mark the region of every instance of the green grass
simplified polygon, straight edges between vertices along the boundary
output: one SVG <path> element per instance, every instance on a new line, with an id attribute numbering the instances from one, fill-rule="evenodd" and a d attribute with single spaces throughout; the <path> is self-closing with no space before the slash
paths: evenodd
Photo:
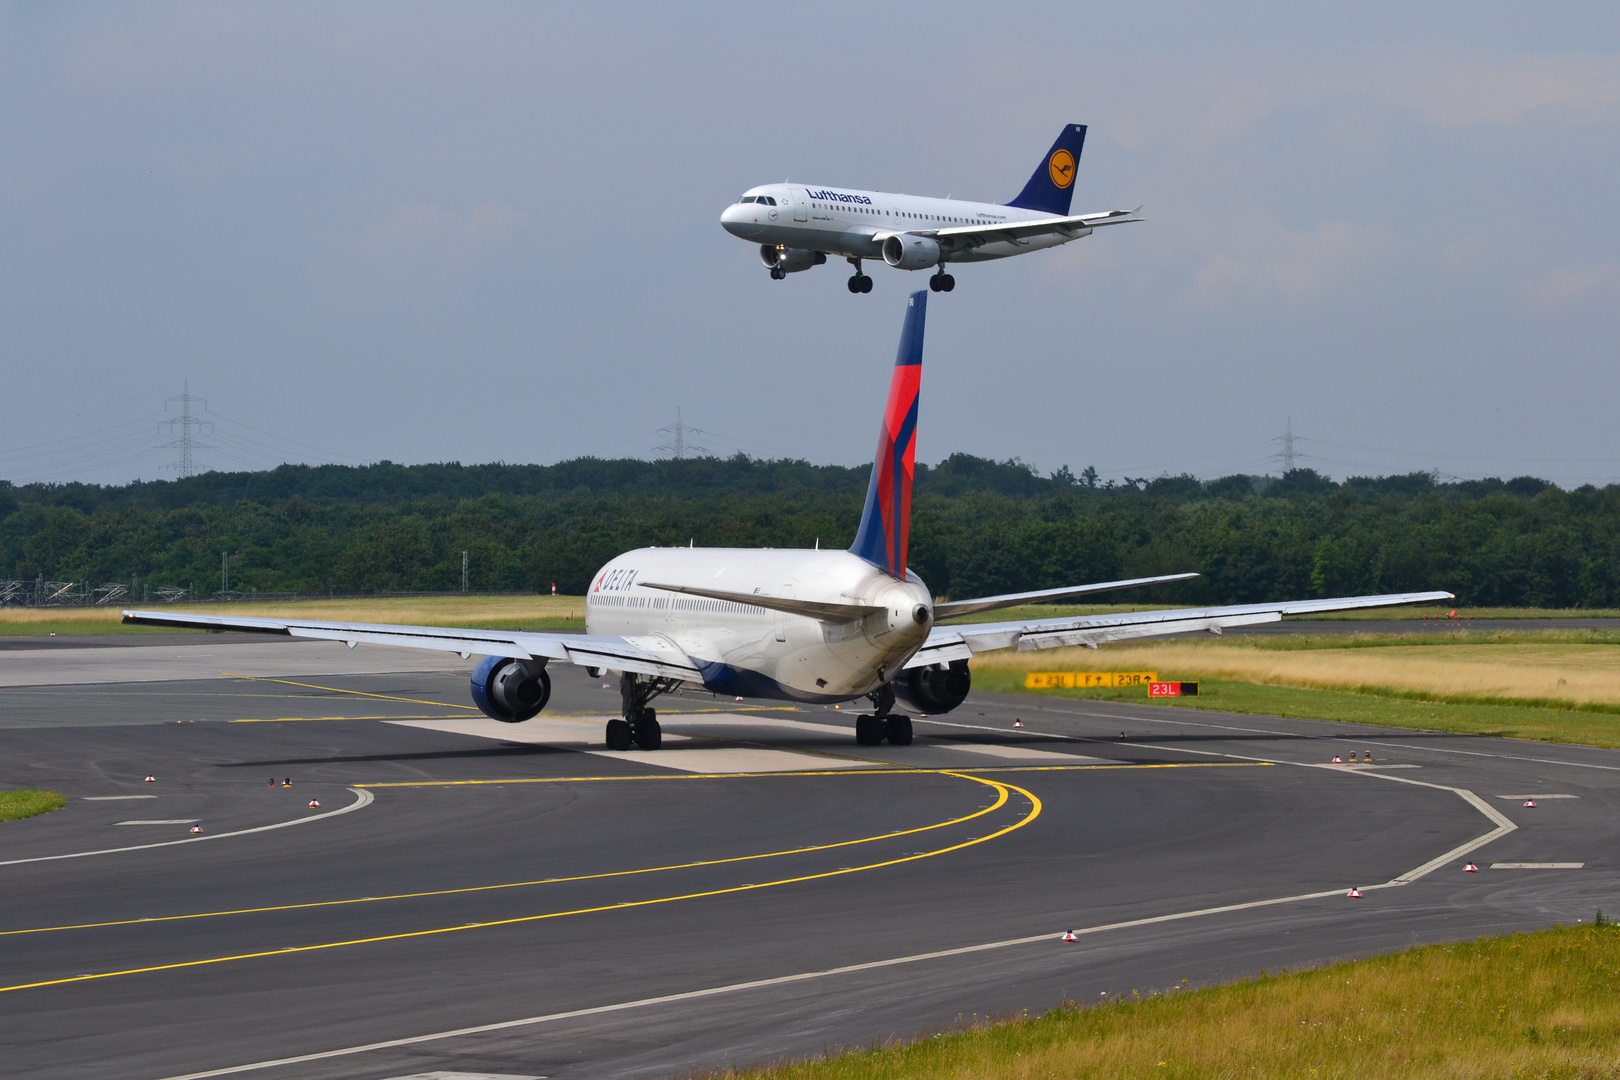
<path id="1" fill-rule="evenodd" d="M 1355 723 L 1383 727 L 1405 727 L 1457 733 L 1620 748 L 1620 712 L 1586 709 L 1552 708 L 1529 705 L 1424 700 L 1400 695 L 1296 688 L 1235 681 L 1199 680 L 1200 695 L 1188 698 L 1149 698 L 1145 688 L 1025 691 L 1023 672 L 973 671 L 975 690 L 1133 703 Z"/>
<path id="2" fill-rule="evenodd" d="M 0 791 L 0 821 L 16 820 L 34 816 L 54 810 L 66 805 L 68 799 L 59 793 L 34 789 L 25 789 L 10 791 Z"/>
<path id="3" fill-rule="evenodd" d="M 1620 935 L 1611 925 L 1565 927 L 1449 945 L 1425 946 L 1390 955 L 1206 989 L 1121 987 L 1100 1004 L 1067 1004 L 1036 1017 L 1020 1017 L 816 1060 L 714 1075 L 752 1080 L 1079 1080 L 1083 1078 L 1267 1078 L 1445 1080 L 1480 1077 L 1613 1078 L 1620 1075 Z M 1053 949 L 1086 949 L 1053 942 Z"/>

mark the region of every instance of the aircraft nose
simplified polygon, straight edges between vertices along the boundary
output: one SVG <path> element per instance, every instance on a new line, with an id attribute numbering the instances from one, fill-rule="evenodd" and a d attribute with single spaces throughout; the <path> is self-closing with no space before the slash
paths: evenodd
<path id="1" fill-rule="evenodd" d="M 723 212 L 720 219 L 723 227 L 732 234 L 741 237 L 747 237 L 754 229 L 754 209 L 753 205 L 737 203 L 730 206 Z"/>

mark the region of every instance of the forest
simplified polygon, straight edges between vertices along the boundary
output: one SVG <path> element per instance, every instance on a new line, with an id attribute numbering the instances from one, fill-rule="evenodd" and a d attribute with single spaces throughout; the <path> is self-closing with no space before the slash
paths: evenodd
<path id="1" fill-rule="evenodd" d="M 460 589 L 465 550 L 471 590 L 583 592 L 596 568 L 623 550 L 645 546 L 845 547 L 855 534 L 870 469 L 738 457 L 675 460 L 580 459 L 549 465 L 294 466 L 119 485 L 0 485 L 0 578 L 195 587 L 201 597 L 219 589 L 222 552 L 235 593 L 359 594 Z M 1567 490 L 1534 478 L 1444 481 L 1426 473 L 1333 481 L 1307 468 L 1272 477 L 1238 475 L 1205 481 L 1187 475 L 1100 482 L 1094 469 L 1042 475 L 1024 463 L 957 455 L 916 471 L 910 563 L 937 596 L 958 598 L 1187 570 L 1202 578 L 1140 595 L 1145 601 L 1222 603 L 1442 588 L 1472 606 L 1620 607 L 1620 484 Z"/>

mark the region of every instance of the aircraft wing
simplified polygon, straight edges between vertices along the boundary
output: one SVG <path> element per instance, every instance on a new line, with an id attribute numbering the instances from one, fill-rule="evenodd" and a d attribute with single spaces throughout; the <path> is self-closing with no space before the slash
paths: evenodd
<path id="1" fill-rule="evenodd" d="M 464 659 L 476 654 L 532 659 L 558 660 L 578 665 L 702 683 L 702 674 L 675 643 L 662 635 L 617 636 L 568 633 L 488 630 L 383 624 L 370 624 L 156 611 L 125 610 L 122 621 L 131 624 L 264 633 L 302 638 L 341 641 L 352 647 L 360 643 L 436 650 L 457 653 Z"/>
<path id="2" fill-rule="evenodd" d="M 1001 608 L 1100 592 L 1120 590 L 1192 579 L 1201 575 L 1195 573 L 1175 574 L 1098 583 L 956 601 L 942 601 L 934 605 L 935 619 L 941 621 Z"/>
<path id="3" fill-rule="evenodd" d="M 1101 226 L 1143 221 L 1136 211 L 1114 211 L 995 224 L 958 226 L 933 230 L 907 230 L 917 234 L 932 236 L 949 250 L 964 250 L 990 243 L 1012 241 L 1041 235 L 1058 234 L 1073 238 Z"/>
<path id="4" fill-rule="evenodd" d="M 1302 615 L 1453 599 L 1455 595 L 1444 591 L 1423 592 L 1216 607 L 1065 617 L 1011 622 L 963 624 L 934 628 L 924 645 L 905 665 L 907 669 L 968 658 L 977 653 L 1007 648 L 1023 651 L 1069 646 L 1097 647 L 1101 643 L 1195 632 L 1221 633 L 1224 628 L 1278 621 L 1285 615 Z"/>

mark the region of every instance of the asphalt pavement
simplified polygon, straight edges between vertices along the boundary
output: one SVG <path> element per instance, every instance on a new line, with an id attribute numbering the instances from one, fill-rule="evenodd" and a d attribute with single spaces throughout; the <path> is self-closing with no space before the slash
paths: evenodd
<path id="1" fill-rule="evenodd" d="M 1057 1004 L 1211 983 L 1435 941 L 1569 922 L 1620 907 L 1620 751 L 1127 704 L 977 693 L 950 715 L 917 720 L 914 746 L 856 747 L 845 709 L 774 709 L 699 694 L 659 700 L 666 749 L 613 754 L 601 749 L 601 725 L 618 696 L 573 668 L 557 672 L 552 707 L 529 725 L 498 725 L 471 710 L 460 660 L 408 670 L 332 672 L 342 648 L 321 644 L 316 675 L 286 674 L 311 645 L 231 643 L 230 675 L 162 680 L 164 659 L 189 677 L 209 666 L 182 646 L 142 653 L 139 680 L 111 662 L 108 680 L 58 684 L 21 675 L 0 688 L 0 786 L 50 787 L 71 797 L 66 809 L 0 827 L 0 1054 L 7 1076 L 396 1078 L 438 1071 L 515 1077 L 646 1077 L 810 1055 Z M 11 650 L 1 663 L 50 666 L 45 651 Z"/>

